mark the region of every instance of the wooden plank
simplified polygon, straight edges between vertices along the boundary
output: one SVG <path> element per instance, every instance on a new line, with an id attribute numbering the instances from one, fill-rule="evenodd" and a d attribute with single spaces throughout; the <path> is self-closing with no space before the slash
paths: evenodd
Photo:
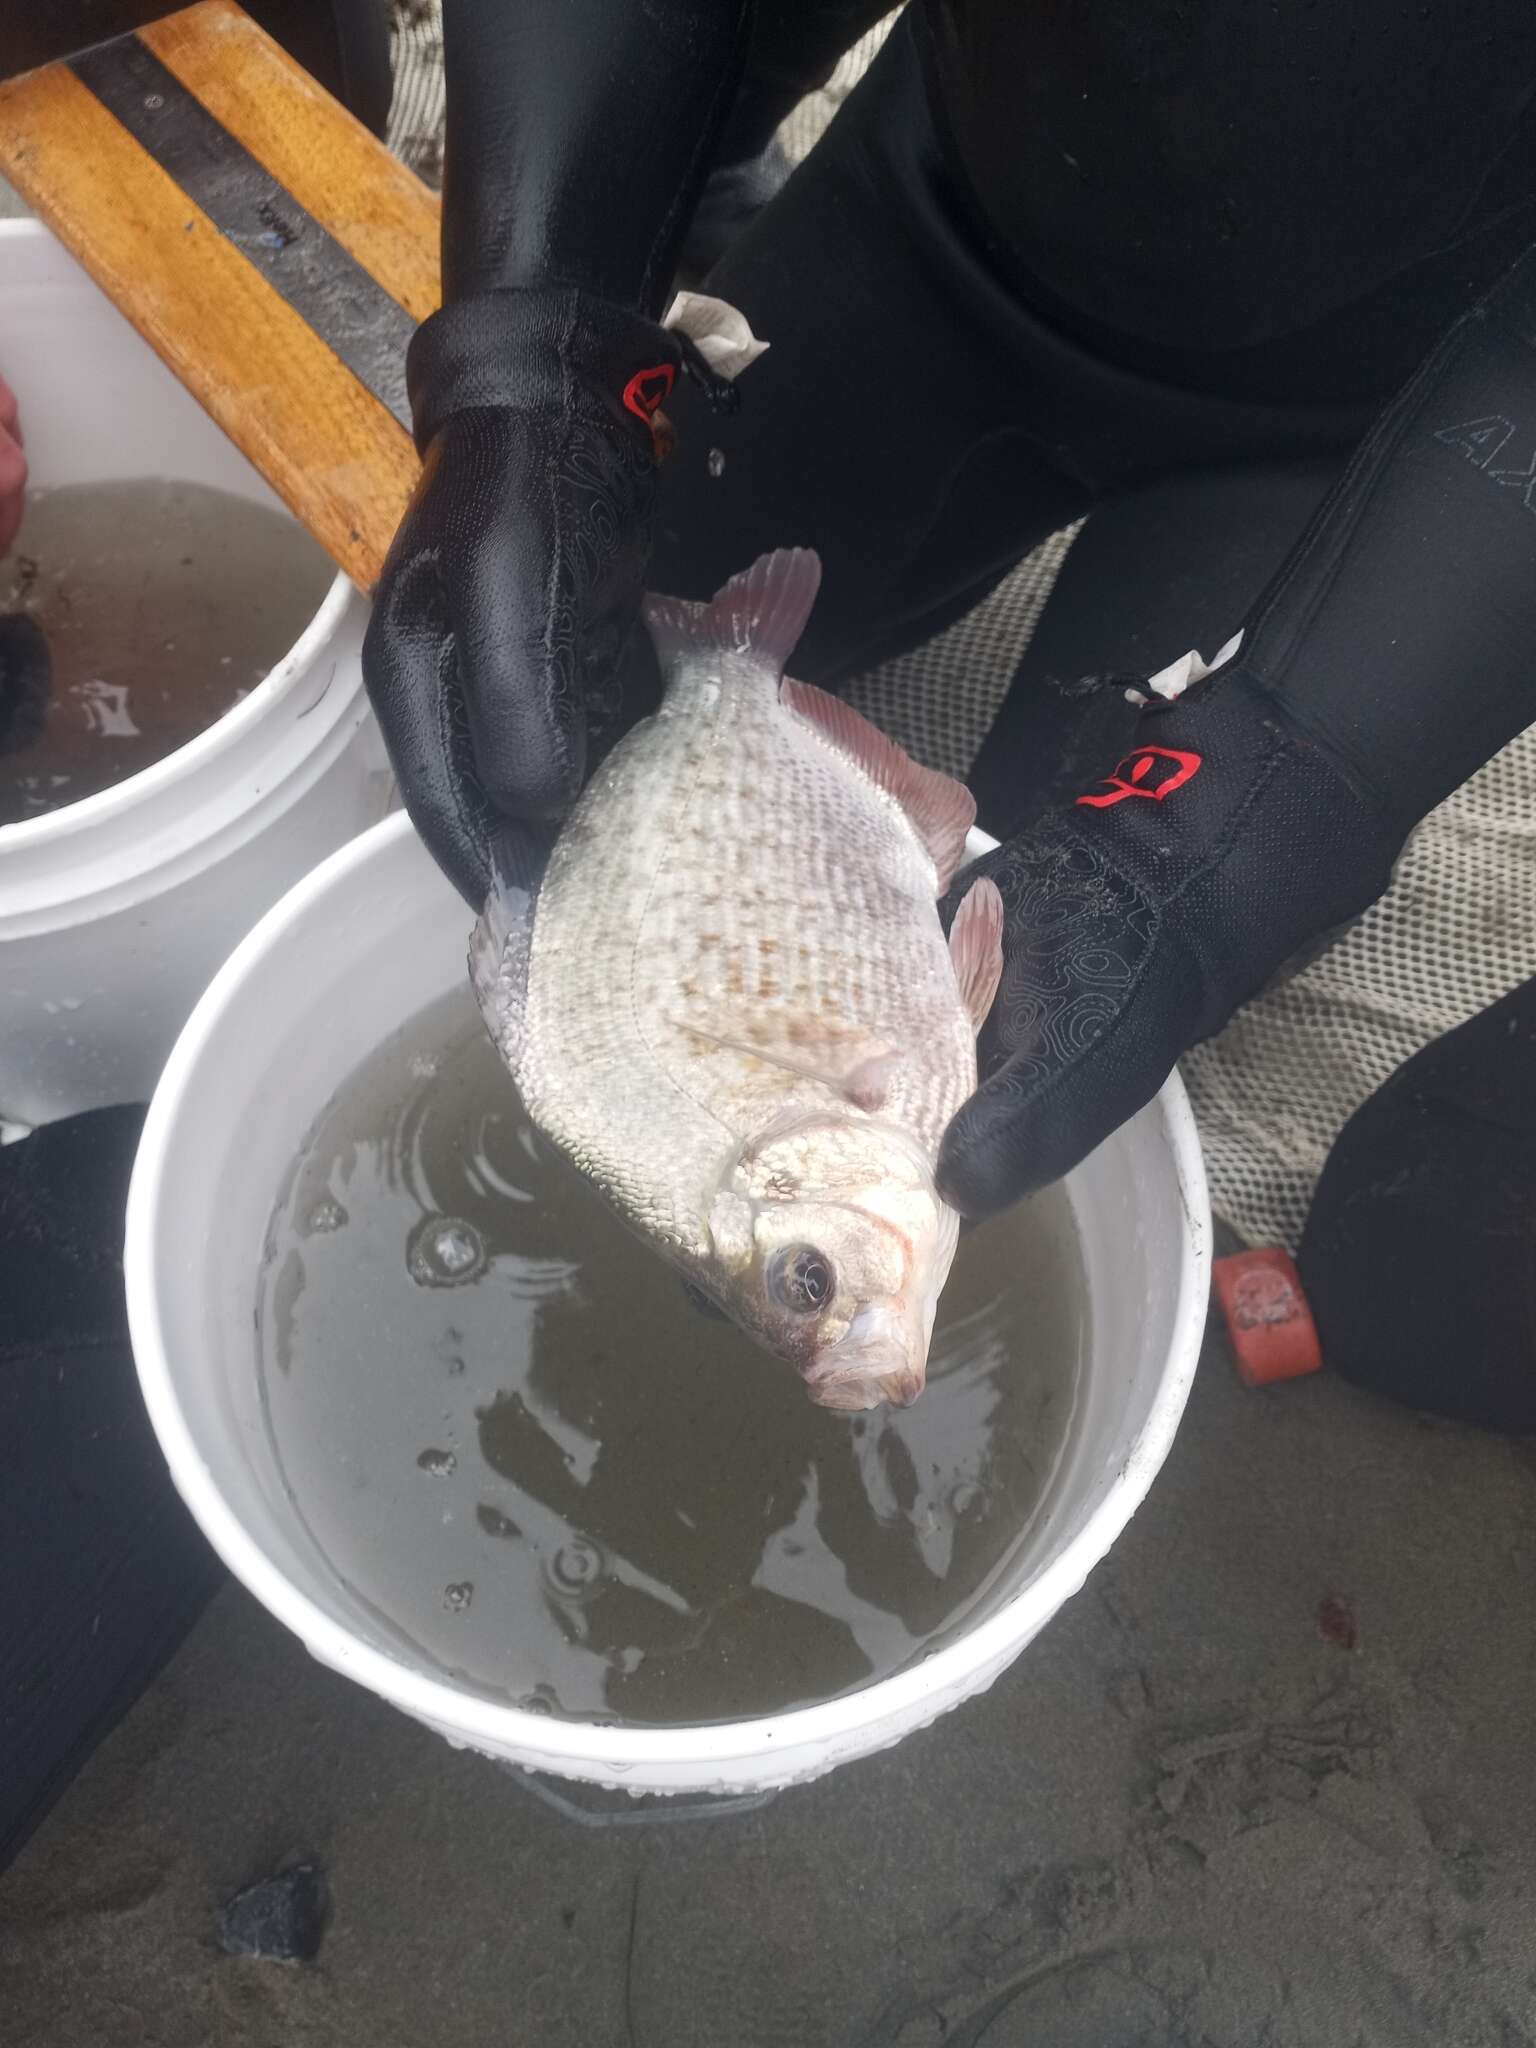
<path id="1" fill-rule="evenodd" d="M 419 470 L 404 417 L 402 355 L 414 319 L 437 302 L 437 222 L 430 195 L 228 0 L 205 0 L 150 31 L 0 85 L 0 168 L 339 565 L 365 589 L 372 587 Z"/>
<path id="2" fill-rule="evenodd" d="M 417 321 L 425 319 L 440 303 L 440 206 L 436 195 L 328 95 L 230 0 L 206 0 L 141 31 L 140 39 Z"/>

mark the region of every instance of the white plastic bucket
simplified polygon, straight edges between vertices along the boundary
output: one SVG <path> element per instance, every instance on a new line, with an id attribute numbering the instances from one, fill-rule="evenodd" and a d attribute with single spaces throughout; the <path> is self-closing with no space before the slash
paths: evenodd
<path id="1" fill-rule="evenodd" d="M 359 1063 L 422 1007 L 465 981 L 467 915 L 401 815 L 339 852 L 293 890 L 240 946 L 197 1007 L 166 1068 L 144 1134 L 129 1202 L 126 1271 L 133 1344 L 149 1413 L 182 1495 L 232 1572 L 321 1659 L 459 1744 L 532 1770 L 630 1790 L 701 1794 L 756 1791 L 801 1780 L 896 1741 L 990 1683 L 1081 1585 L 1143 1498 L 1171 1443 L 1196 1366 L 1208 1288 L 1209 1216 L 1198 1139 L 1179 1079 L 1069 1178 L 1090 1293 L 1090 1348 L 1054 1511 L 1047 1509 L 998 1593 L 961 1636 L 914 1667 L 823 1704 L 750 1721 L 666 1730 L 553 1720 L 462 1690 L 388 1639 L 315 1547 L 278 1474 L 260 1412 L 253 1320 L 264 1237 L 280 1187 L 318 1114 Z"/>
<path id="2" fill-rule="evenodd" d="M 146 1099 L 181 1027 L 218 964 L 267 907 L 326 855 L 385 814 L 392 793 L 386 758 L 363 691 L 359 657 L 367 602 L 338 574 L 314 620 L 281 663 L 232 712 L 165 759 L 121 784 L 36 820 L 0 827 L 0 1119 L 32 1125 L 105 1103 Z M 0 370 L 18 393 L 32 479 L 39 486 L 154 475 L 211 485 L 275 507 L 279 503 L 256 472 L 48 231 L 35 220 L 0 221 Z"/>

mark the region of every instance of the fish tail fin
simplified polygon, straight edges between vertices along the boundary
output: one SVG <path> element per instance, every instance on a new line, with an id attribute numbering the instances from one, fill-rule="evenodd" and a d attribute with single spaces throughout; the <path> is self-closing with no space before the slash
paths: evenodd
<path id="1" fill-rule="evenodd" d="M 488 1021 L 491 1007 L 494 1003 L 503 960 L 514 923 L 507 896 L 495 879 L 471 935 L 469 951 L 469 964 L 471 983 L 478 1002 Z"/>
<path id="2" fill-rule="evenodd" d="M 725 585 L 710 603 L 701 605 L 668 598 L 646 597 L 642 614 L 661 662 L 707 648 L 754 657 L 781 675 L 805 628 L 819 588 L 822 564 L 814 550 L 795 548 L 770 552 Z"/>
<path id="3" fill-rule="evenodd" d="M 469 953 L 470 980 L 490 1036 L 516 1079 L 523 1042 L 533 918 L 547 847 L 509 831 L 493 847 L 491 888 L 471 938 Z"/>

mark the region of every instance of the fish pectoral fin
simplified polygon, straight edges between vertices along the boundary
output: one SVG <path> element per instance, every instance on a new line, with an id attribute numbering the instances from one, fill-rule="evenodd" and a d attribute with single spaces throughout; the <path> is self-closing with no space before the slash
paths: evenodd
<path id="1" fill-rule="evenodd" d="M 887 1042 L 853 1029 L 792 1013 L 752 1018 L 717 1019 L 694 1016 L 676 1018 L 677 1027 L 697 1039 L 826 1087 L 863 1110 L 876 1111 L 884 1104 L 903 1055 Z"/>
<path id="2" fill-rule="evenodd" d="M 841 1089 L 848 1100 L 862 1109 L 872 1112 L 879 1110 L 887 1099 L 895 1073 L 900 1064 L 901 1055 L 895 1049 L 888 1048 L 871 1053 L 842 1076 Z"/>
<path id="3" fill-rule="evenodd" d="M 826 740 L 848 756 L 902 808 L 932 858 L 937 871 L 937 895 L 945 894 L 963 856 L 967 837 L 976 817 L 976 801 L 961 782 L 914 762 L 899 745 L 845 701 L 786 677 L 781 687 L 781 703 L 819 730 Z"/>
<path id="4" fill-rule="evenodd" d="M 959 991 L 975 1031 L 980 1032 L 995 1000 L 1003 969 L 1004 903 L 996 884 L 986 877 L 973 884 L 957 910 L 950 932 L 950 956 Z"/>

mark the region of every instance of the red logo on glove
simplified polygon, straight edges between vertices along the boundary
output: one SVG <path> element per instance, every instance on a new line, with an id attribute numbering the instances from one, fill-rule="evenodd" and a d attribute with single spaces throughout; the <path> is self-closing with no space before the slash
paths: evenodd
<path id="1" fill-rule="evenodd" d="M 623 394 L 623 405 L 637 417 L 649 425 L 653 416 L 671 392 L 675 382 L 676 372 L 673 365 L 664 363 L 636 373 L 626 385 Z"/>
<path id="2" fill-rule="evenodd" d="M 1107 809 L 1129 798 L 1146 798 L 1161 801 L 1190 781 L 1201 767 L 1203 757 L 1197 753 L 1153 746 L 1143 746 L 1121 760 L 1100 791 L 1079 796 L 1076 800 L 1077 805 Z"/>

